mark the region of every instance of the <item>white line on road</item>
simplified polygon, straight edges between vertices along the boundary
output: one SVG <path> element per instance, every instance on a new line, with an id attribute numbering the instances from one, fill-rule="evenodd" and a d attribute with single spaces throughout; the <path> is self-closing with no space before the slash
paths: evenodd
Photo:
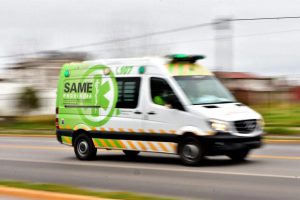
<path id="1" fill-rule="evenodd" d="M 150 170 L 162 171 L 171 172 L 179 172 L 198 173 L 202 173 L 215 174 L 226 175 L 245 176 L 262 177 L 277 178 L 296 179 L 300 179 L 300 176 L 292 176 L 282 175 L 268 174 L 248 173 L 234 172 L 214 171 L 205 170 L 185 169 L 176 169 L 168 168 L 156 167 L 150 166 L 152 167 L 138 166 L 124 165 L 124 164 L 120 166 L 109 164 L 98 164 L 89 162 L 89 163 L 80 162 L 76 163 L 72 162 L 50 161 L 35 160 L 17 159 L 4 158 L 0 158 L 0 160 L 5 161 L 26 162 L 31 162 L 47 164 L 73 165 L 81 166 L 106 167 L 123 169 Z"/>

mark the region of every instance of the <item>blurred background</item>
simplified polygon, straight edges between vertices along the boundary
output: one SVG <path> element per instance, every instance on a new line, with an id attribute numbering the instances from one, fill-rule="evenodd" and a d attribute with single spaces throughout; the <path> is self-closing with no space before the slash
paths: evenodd
<path id="1" fill-rule="evenodd" d="M 266 124 L 266 130 L 267 134 L 292 135 L 300 135 L 300 28 L 299 1 L 269 0 L 226 0 L 153 0 L 149 1 L 129 0 L 124 1 L 118 0 L 103 1 L 97 0 L 56 0 L 48 1 L 28 0 L 24 1 L 10 0 L 1 0 L 0 19 L 0 133 L 11 134 L 54 134 L 55 104 L 57 79 L 62 64 L 100 58 L 140 57 L 145 56 L 162 56 L 175 53 L 196 54 L 202 54 L 208 57 L 201 63 L 208 67 L 228 87 L 238 100 L 254 108 L 264 116 Z"/>

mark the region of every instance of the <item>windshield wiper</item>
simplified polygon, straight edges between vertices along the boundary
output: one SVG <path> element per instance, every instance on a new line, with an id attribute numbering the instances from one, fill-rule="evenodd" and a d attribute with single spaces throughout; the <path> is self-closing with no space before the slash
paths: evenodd
<path id="1" fill-rule="evenodd" d="M 216 102 L 206 103 L 192 104 L 195 105 L 201 105 L 214 104 L 221 104 L 225 103 L 223 104 L 228 103 L 236 103 L 236 101 L 222 101 L 220 102 Z"/>
<path id="2" fill-rule="evenodd" d="M 221 102 L 217 102 L 213 104 L 217 104 L 230 103 L 236 103 L 236 101 L 223 101 Z"/>

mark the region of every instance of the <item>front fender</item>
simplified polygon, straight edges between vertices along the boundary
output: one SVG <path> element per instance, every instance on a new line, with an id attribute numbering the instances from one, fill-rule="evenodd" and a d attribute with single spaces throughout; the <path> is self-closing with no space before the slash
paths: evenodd
<path id="1" fill-rule="evenodd" d="M 214 131 L 208 130 L 205 131 L 200 129 L 200 128 L 192 126 L 185 126 L 181 128 L 178 131 L 178 135 L 184 135 L 182 134 L 189 132 L 187 133 L 192 133 L 198 136 L 205 136 L 214 135 L 215 133 Z"/>

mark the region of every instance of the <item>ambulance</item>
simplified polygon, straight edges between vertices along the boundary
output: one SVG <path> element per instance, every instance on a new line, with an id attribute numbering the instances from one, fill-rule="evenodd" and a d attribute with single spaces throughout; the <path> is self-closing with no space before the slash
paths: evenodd
<path id="1" fill-rule="evenodd" d="M 90 160 L 96 157 L 97 149 L 122 150 L 126 156 L 135 157 L 141 152 L 152 152 L 172 154 L 178 154 L 184 165 L 195 165 L 200 164 L 206 156 L 225 155 L 233 160 L 238 161 L 244 160 L 252 149 L 259 148 L 262 144 L 261 140 L 263 133 L 263 120 L 260 114 L 243 104 L 238 102 L 211 72 L 198 62 L 205 57 L 201 55 L 193 55 L 177 54 L 164 57 L 155 57 L 116 59 L 107 59 L 77 63 L 64 64 L 60 73 L 57 92 L 56 113 L 56 132 L 58 141 L 64 144 L 73 146 L 76 157 L 81 160 Z"/>

